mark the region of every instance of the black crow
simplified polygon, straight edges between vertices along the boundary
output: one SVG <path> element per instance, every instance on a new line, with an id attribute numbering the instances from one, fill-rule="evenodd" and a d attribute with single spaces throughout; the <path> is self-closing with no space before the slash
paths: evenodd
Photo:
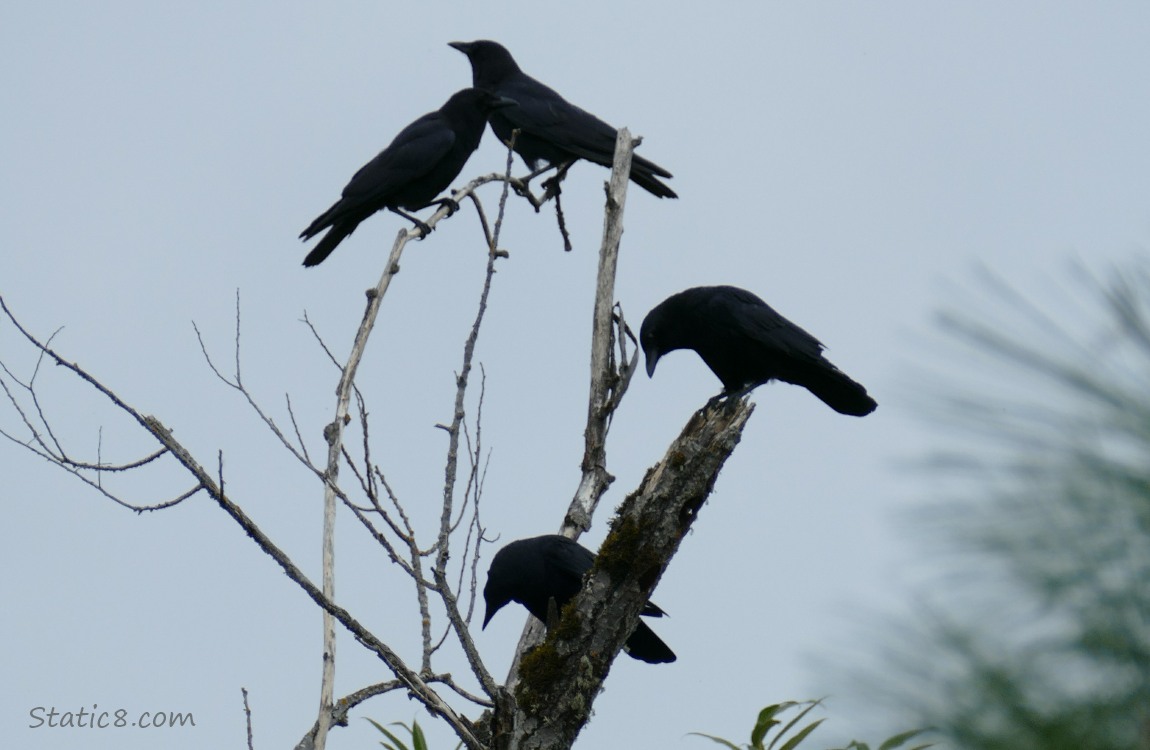
<path id="1" fill-rule="evenodd" d="M 493 41 L 480 40 L 472 42 L 453 42 L 449 45 L 467 55 L 472 67 L 474 86 L 514 100 L 517 105 L 492 114 L 490 120 L 492 129 L 504 144 L 509 144 L 514 128 L 521 131 L 515 142 L 515 149 L 530 169 L 539 169 L 544 163 L 563 165 L 581 158 L 608 167 L 613 163 L 617 129 L 569 102 L 552 89 L 522 72 L 506 48 Z M 664 198 L 677 198 L 676 193 L 658 179 L 672 177 L 668 171 L 636 154 L 633 158 L 630 179 L 654 195 Z"/>
<path id="2" fill-rule="evenodd" d="M 403 129 L 387 147 L 357 172 L 343 190 L 341 199 L 311 223 L 299 236 L 306 241 L 326 229 L 331 228 L 304 260 L 303 265 L 314 266 L 325 260 L 344 238 L 351 234 L 360 223 L 377 211 L 388 209 L 412 221 L 425 237 L 430 231 L 428 226 L 402 209 L 417 210 L 442 201 L 433 200 L 457 177 L 480 142 L 489 113 L 496 108 L 510 106 L 513 102 L 474 88 L 455 92 L 439 110 L 424 115 Z"/>
<path id="3" fill-rule="evenodd" d="M 545 535 L 511 542 L 504 547 L 493 557 L 484 591 L 486 611 L 483 623 L 484 628 L 498 610 L 511 601 L 520 602 L 534 616 L 547 624 L 549 601 L 554 600 L 556 613 L 581 590 L 584 574 L 593 566 L 594 554 L 577 543 L 561 535 Z M 649 663 L 675 662 L 676 655 L 641 621 L 625 644 L 624 649 L 633 658 Z M 660 617 L 665 613 L 649 601 L 642 611 L 642 615 Z"/>
<path id="4" fill-rule="evenodd" d="M 723 395 L 740 395 L 765 382 L 776 379 L 804 387 L 837 412 L 855 416 L 865 416 L 878 406 L 862 386 L 851 379 L 822 356 L 823 345 L 814 337 L 782 316 L 751 292 L 731 286 L 693 287 L 671 296 L 651 310 L 642 323 L 640 341 L 645 354 L 647 374 L 651 377 L 661 356 L 676 349 L 694 349 L 724 385 Z"/>

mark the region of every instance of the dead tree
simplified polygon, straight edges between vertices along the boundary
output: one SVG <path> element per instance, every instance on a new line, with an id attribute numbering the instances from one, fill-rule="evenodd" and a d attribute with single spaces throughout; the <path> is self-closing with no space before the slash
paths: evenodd
<path id="1" fill-rule="evenodd" d="M 403 690 L 450 726 L 467 748 L 569 748 L 586 722 L 609 669 L 638 620 L 639 613 L 700 510 L 753 409 L 744 398 L 712 402 L 692 416 L 677 439 L 620 506 L 581 594 L 562 611 L 559 625 L 541 643 L 537 623 L 526 628 L 511 675 L 502 686 L 488 673 L 468 626 L 475 602 L 476 569 L 485 532 L 479 513 L 483 479 L 481 425 L 482 379 L 474 417 L 468 419 L 474 352 L 485 315 L 496 263 L 509 256 L 497 246 L 510 186 L 538 207 L 542 200 L 531 196 L 525 180 L 510 177 L 511 150 L 505 174 L 480 176 L 453 194 L 454 201 L 471 200 L 478 214 L 487 250 L 487 263 L 476 315 L 465 343 L 450 423 L 439 426 L 449 434 L 441 513 L 435 541 L 421 545 L 400 499 L 371 455 L 366 398 L 356 384 L 357 369 L 410 236 L 401 230 L 377 284 L 367 292 L 366 310 L 346 361 L 338 362 L 316 332 L 315 336 L 340 372 L 334 416 L 323 430 L 328 452 L 320 463 L 309 456 L 289 401 L 290 432 L 270 416 L 244 384 L 240 364 L 239 300 L 237 304 L 234 372 L 226 373 L 215 364 L 201 336 L 204 357 L 219 379 L 241 394 L 274 436 L 323 487 L 325 513 L 321 580 L 317 586 L 276 544 L 225 490 L 222 454 L 207 462 L 193 455 L 160 419 L 142 412 L 52 346 L 52 337 L 42 338 L 27 330 L 0 297 L 0 309 L 39 357 L 30 377 L 22 378 L 0 360 L 0 382 L 15 417 L 16 427 L 0 426 L 0 434 L 72 474 L 108 498 L 137 512 L 162 510 L 203 493 L 216 503 L 322 609 L 324 621 L 323 668 L 318 716 L 296 747 L 323 749 L 331 726 L 346 725 L 349 711 L 373 696 Z M 606 439 L 611 420 L 639 363 L 635 338 L 613 293 L 633 141 L 625 129 L 619 132 L 607 203 L 592 324 L 591 378 L 581 479 L 560 529 L 573 539 L 589 527 L 596 508 L 613 479 L 607 468 Z M 394 566 L 414 583 L 421 622 L 422 648 L 416 660 L 405 659 L 338 603 L 334 590 L 334 519 L 341 506 L 384 548 Z M 36 377 L 43 362 L 63 367 L 93 388 L 155 440 L 158 448 L 140 459 L 118 465 L 76 458 L 57 440 L 41 406 Z M 335 632 L 341 626 L 383 663 L 394 678 L 334 698 Z M 190 477 L 190 485 L 162 501 L 134 502 L 110 489 L 105 477 L 171 459 Z M 434 669 L 433 657 L 449 638 L 459 642 L 476 688 Z M 475 191 L 488 182 L 502 182 L 498 214 L 492 226 Z M 446 615 L 441 634 L 433 629 L 432 601 Z M 357 426 L 362 446 L 351 448 L 348 427 Z M 431 227 L 450 214 L 445 206 L 427 220 Z"/>

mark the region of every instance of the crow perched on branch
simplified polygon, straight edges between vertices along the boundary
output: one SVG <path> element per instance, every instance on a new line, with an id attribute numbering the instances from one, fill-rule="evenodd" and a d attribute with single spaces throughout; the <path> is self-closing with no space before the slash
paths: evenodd
<path id="1" fill-rule="evenodd" d="M 498 610 L 511 601 L 520 602 L 533 615 L 548 626 L 549 601 L 554 600 L 556 613 L 581 590 L 584 574 L 593 566 L 594 554 L 574 541 L 559 535 L 545 535 L 511 542 L 504 547 L 493 557 L 484 591 L 486 611 L 483 623 L 484 628 Z M 676 656 L 669 648 L 648 626 L 640 622 L 623 648 L 633 658 L 649 663 L 665 663 L 675 661 Z M 648 601 L 641 614 L 661 618 L 665 612 Z"/>
<path id="2" fill-rule="evenodd" d="M 479 145 L 489 113 L 501 107 L 512 106 L 514 102 L 474 88 L 455 92 L 439 110 L 424 115 L 403 129 L 387 147 L 357 172 L 343 190 L 341 199 L 311 223 L 299 236 L 306 240 L 331 227 L 327 233 L 305 258 L 303 266 L 314 266 L 325 260 L 342 240 L 353 232 L 360 223 L 377 211 L 388 209 L 412 221 L 425 237 L 430 231 L 428 225 L 403 210 L 418 210 L 437 203 L 451 202 L 451 199 L 434 200 L 460 173 L 469 157 Z"/>
<path id="3" fill-rule="evenodd" d="M 660 358 L 669 351 L 693 348 L 724 385 L 723 395 L 740 395 L 769 380 L 776 379 L 804 387 L 837 412 L 854 416 L 866 416 L 878 406 L 862 386 L 851 379 L 822 356 L 823 345 L 814 337 L 782 316 L 751 292 L 731 286 L 692 287 L 671 296 L 650 311 L 641 325 L 640 342 L 645 354 L 647 374 L 652 376 Z"/>
<path id="4" fill-rule="evenodd" d="M 520 129 L 514 148 L 531 170 L 538 169 L 542 162 L 560 167 L 581 158 L 610 168 L 613 162 L 617 129 L 566 100 L 555 91 L 522 72 L 506 48 L 493 41 L 480 40 L 472 42 L 451 42 L 450 46 L 466 54 L 472 66 L 474 86 L 514 100 L 518 104 L 491 114 L 491 128 L 504 144 L 509 144 L 513 130 Z M 630 179 L 649 192 L 661 198 L 677 198 L 676 193 L 658 179 L 672 177 L 668 171 L 636 154 L 633 158 Z"/>

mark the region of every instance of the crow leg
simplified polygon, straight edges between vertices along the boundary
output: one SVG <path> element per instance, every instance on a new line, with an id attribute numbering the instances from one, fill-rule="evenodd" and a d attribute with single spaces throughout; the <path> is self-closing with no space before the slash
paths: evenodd
<path id="1" fill-rule="evenodd" d="M 761 383 L 753 383 L 734 390 L 725 390 L 719 395 L 722 397 L 736 399 L 746 395 L 756 388 Z"/>
<path id="2" fill-rule="evenodd" d="M 444 198 L 432 201 L 421 208 L 426 208 L 432 206 L 448 207 L 448 212 L 447 216 L 449 217 L 459 210 L 460 206 L 459 203 L 450 197 Z"/>
<path id="3" fill-rule="evenodd" d="M 560 195 L 561 189 L 561 183 L 569 170 L 574 163 L 574 160 L 565 162 L 559 166 L 556 174 L 543 182 L 544 193 L 540 202 L 545 202 L 552 197 Z"/>
<path id="4" fill-rule="evenodd" d="M 428 224 L 398 208 L 391 208 L 390 210 L 399 215 L 409 220 L 421 231 L 421 235 L 419 239 L 423 239 L 431 233 L 432 229 Z"/>
<path id="5" fill-rule="evenodd" d="M 753 383 L 734 390 L 729 390 L 725 389 L 707 401 L 704 408 L 709 407 L 721 401 L 728 400 L 734 401 L 746 396 L 762 383 Z"/>
<path id="6" fill-rule="evenodd" d="M 515 182 L 519 183 L 525 189 L 533 179 L 552 170 L 557 168 L 559 164 L 547 164 L 535 169 L 528 174 L 520 178 L 516 178 Z"/>
<path id="7" fill-rule="evenodd" d="M 528 174 L 522 177 L 510 178 L 509 183 L 518 195 L 528 200 L 538 213 L 547 197 L 539 198 L 535 197 L 530 188 L 530 182 L 535 178 L 556 168 L 560 165 L 554 164 L 545 164 L 547 165 L 534 169 Z M 528 166 L 530 169 L 533 165 L 528 162 Z"/>

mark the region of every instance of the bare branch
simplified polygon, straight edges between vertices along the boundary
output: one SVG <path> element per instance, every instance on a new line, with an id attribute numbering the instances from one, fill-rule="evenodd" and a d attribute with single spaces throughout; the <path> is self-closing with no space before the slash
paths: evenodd
<path id="1" fill-rule="evenodd" d="M 375 509 L 386 519 L 393 532 L 406 543 L 413 543 L 415 538 L 415 532 L 407 515 L 381 469 L 377 465 L 374 470 L 377 478 L 387 494 L 390 501 L 397 512 L 404 526 L 404 530 L 400 530 L 388 514 L 380 505 Z"/>
<path id="2" fill-rule="evenodd" d="M 328 722 L 329 726 L 348 726 L 348 713 L 353 708 L 371 697 L 404 688 L 404 683 L 399 680 L 392 680 L 368 686 L 335 701 L 329 715 Z M 296 745 L 295 750 L 315 750 L 315 740 L 318 729 L 318 720 Z"/>
<path id="3" fill-rule="evenodd" d="M 205 360 L 218 379 L 241 394 L 252 409 L 287 450 L 302 464 L 318 476 L 320 472 L 307 455 L 304 443 L 292 416 L 293 425 L 300 447 L 296 447 L 280 429 L 277 423 L 265 412 L 242 382 L 240 343 L 241 339 L 240 296 L 237 289 L 236 301 L 234 351 L 234 380 L 230 380 L 220 372 L 209 355 L 202 334 L 193 320 L 192 325 Z"/>
<path id="4" fill-rule="evenodd" d="M 330 726 L 347 726 L 349 711 L 372 697 L 405 688 L 405 684 L 399 680 L 392 680 L 365 687 L 335 701 L 330 718 Z M 428 684 L 438 683 L 445 685 L 465 699 L 485 707 L 491 707 L 493 703 L 460 688 L 449 673 L 440 675 L 430 675 L 425 679 Z M 316 731 L 315 724 L 296 745 L 295 750 L 315 750 L 314 740 Z"/>
<path id="5" fill-rule="evenodd" d="M 612 357 L 609 364 L 609 369 L 613 374 L 604 408 L 607 415 L 607 424 L 605 429 L 609 429 L 613 416 L 630 384 L 632 378 L 638 367 L 638 358 L 639 350 L 637 338 L 627 324 L 620 303 L 615 303 L 612 317 L 614 328 L 613 336 L 618 345 L 620 367 Z M 627 344 L 628 338 L 636 347 L 629 358 L 627 352 Z"/>
<path id="6" fill-rule="evenodd" d="M 469 748 L 479 748 L 480 744 L 473 734 L 469 722 L 462 718 L 427 685 L 418 674 L 408 668 L 399 656 L 363 626 L 344 609 L 337 605 L 310 581 L 278 547 L 258 527 L 243 511 L 222 493 L 219 487 L 184 447 L 175 440 L 170 431 L 155 418 L 141 416 L 142 424 L 158 440 L 196 477 L 221 508 L 236 521 L 261 549 L 275 560 L 290 578 L 303 588 L 308 595 L 335 620 L 339 621 L 361 644 L 378 655 L 396 675 L 428 709 L 448 722 Z M 325 717 L 320 717 L 320 728 L 326 724 Z"/>
<path id="7" fill-rule="evenodd" d="M 481 450 L 482 422 L 482 411 L 485 394 L 486 372 L 480 363 L 480 394 L 478 400 L 475 424 L 476 436 L 474 446 L 465 420 L 460 426 L 467 444 L 470 467 L 458 515 L 447 531 L 447 538 L 455 534 L 465 515 L 469 504 L 474 499 L 472 520 L 468 525 L 460 558 L 459 572 L 454 591 L 459 592 L 463 590 L 463 580 L 467 570 L 467 560 L 472 548 L 473 526 L 478 525 L 479 502 L 481 493 L 481 480 L 478 475 L 477 452 Z M 439 649 L 447 639 L 452 630 L 452 624 L 448 623 L 442 635 L 432 648 L 428 655 Z M 469 624 L 474 602 L 474 587 L 471 587 L 467 613 L 462 619 Z M 477 556 L 481 540 L 476 539 L 475 551 Z"/>
<path id="8" fill-rule="evenodd" d="M 341 366 L 337 359 L 321 336 L 309 317 L 305 309 L 301 323 L 302 322 L 308 327 L 314 338 L 331 363 L 338 369 L 341 369 Z"/>
<path id="9" fill-rule="evenodd" d="M 240 386 L 238 382 L 231 380 L 218 369 L 211 357 L 208 351 L 202 335 L 197 325 L 193 319 L 192 324 L 202 353 L 207 364 L 218 379 L 233 389 L 239 390 Z M 238 345 L 238 336 L 237 338 L 237 347 Z"/>
<path id="10" fill-rule="evenodd" d="M 410 236 L 406 230 L 400 230 L 377 285 L 367 293 L 367 303 L 363 318 L 354 340 L 350 355 L 342 370 L 336 391 L 337 401 L 334 420 L 323 431 L 329 446 L 326 468 L 323 475 L 325 481 L 322 541 L 322 584 L 325 597 L 334 599 L 334 541 L 336 500 L 335 483 L 338 477 L 339 463 L 343 448 L 342 439 L 343 428 L 350 419 L 348 414 L 350 398 L 356 372 L 379 311 L 380 305 L 394 275 L 399 270 L 399 260 Z M 324 750 L 328 731 L 334 686 L 335 641 L 335 623 L 331 614 L 325 612 L 323 619 L 323 666 L 321 678 L 320 703 L 315 740 L 316 750 Z M 448 210 L 444 207 L 435 216 Z"/>
<path id="11" fill-rule="evenodd" d="M 41 435 L 39 427 L 33 423 L 15 395 L 4 380 L 0 378 L 0 387 L 5 393 L 10 403 L 21 419 L 30 436 L 27 440 L 22 440 L 4 430 L 0 430 L 0 434 L 46 460 L 83 477 L 77 472 L 86 471 L 96 472 L 97 476 L 93 486 L 101 488 L 100 477 L 101 473 L 119 473 L 142 467 L 162 457 L 167 452 L 162 449 L 136 460 L 119 464 L 104 463 L 98 452 L 97 463 L 84 462 L 69 457 L 51 431 L 51 427 L 41 409 L 37 406 L 37 415 L 44 430 L 53 439 L 50 447 Z M 15 383 L 28 392 L 35 404 L 38 400 L 35 388 L 35 375 L 26 384 L 19 380 L 6 365 L 0 362 L 0 369 Z M 121 504 L 134 510 L 154 509 L 156 508 L 135 506 L 116 500 Z M 40 358 L 46 355 L 41 351 Z"/>
<path id="12" fill-rule="evenodd" d="M 389 559 L 415 580 L 420 586 L 434 586 L 423 579 L 422 575 L 417 571 L 418 557 L 413 556 L 413 560 L 409 561 L 401 556 L 391 541 L 374 526 L 364 511 L 352 502 L 343 491 L 336 488 L 337 497 L 361 523 L 376 542 L 382 546 L 387 554 Z M 386 521 L 408 546 L 414 543 L 413 539 L 407 538 L 400 534 L 389 517 L 385 516 Z"/>
<path id="13" fill-rule="evenodd" d="M 491 701 L 480 696 L 475 695 L 461 688 L 455 683 L 450 674 L 436 675 L 428 680 L 429 683 L 440 683 L 445 685 L 465 699 L 478 705 L 489 708 L 493 708 L 495 704 Z"/>
<path id="14" fill-rule="evenodd" d="M 327 464 L 325 469 L 324 524 L 322 545 L 324 593 L 334 598 L 334 540 L 336 489 L 340 458 L 344 453 L 342 445 L 342 430 L 349 421 L 349 403 L 357 369 L 392 277 L 399 271 L 399 261 L 409 238 L 422 236 L 422 230 L 400 230 L 380 279 L 375 287 L 367 292 L 367 306 L 336 390 L 337 400 L 335 417 L 324 431 L 329 447 Z M 334 625 L 330 617 L 324 616 L 324 667 L 321 682 L 321 704 L 315 740 L 317 750 L 323 750 L 326 738 L 334 678 Z M 493 270 L 491 266 L 497 254 L 496 243 L 510 181 L 510 165 L 505 175 L 490 175 L 474 179 L 463 188 L 453 193 L 452 200 L 456 203 L 469 195 L 479 208 L 474 192 L 480 185 L 496 180 L 504 182 L 495 234 L 489 238 L 489 268 L 477 321 L 481 320 Z M 441 578 L 436 569 L 436 586 L 453 622 L 461 622 L 446 580 Z M 486 673 L 465 629 L 457 627 L 473 669 L 482 682 Z M 450 206 L 446 203 L 427 220 L 428 227 L 432 228 L 450 213 Z M 422 585 L 422 575 L 415 575 L 418 587 Z M 398 559 L 393 549 L 387 546 L 392 559 Z M 470 355 L 466 359 L 466 367 L 470 368 Z M 416 566 L 417 556 L 413 556 L 412 567 Z M 450 505 L 444 511 L 450 517 Z M 446 555 L 446 543 L 440 554 Z M 412 538 L 411 549 L 416 550 Z M 382 541 L 383 537 L 377 534 L 376 538 Z M 487 682 L 494 685 L 488 676 Z"/>
<path id="15" fill-rule="evenodd" d="M 537 198 L 530 190 L 529 183 L 536 177 L 561 167 L 570 168 L 570 162 L 562 165 L 549 163 L 520 178 L 505 178 L 518 195 L 525 198 L 533 207 L 537 213 L 541 211 L 542 205 L 554 195 L 552 185 L 545 185 L 543 194 Z M 520 129 L 513 129 L 511 143 L 516 141 L 520 134 Z"/>
<path id="16" fill-rule="evenodd" d="M 203 489 L 198 485 L 171 500 L 145 505 L 129 502 L 103 487 L 101 478 L 104 472 L 119 472 L 149 464 L 167 453 L 166 449 L 161 449 L 140 459 L 126 464 L 108 465 L 99 460 L 94 464 L 71 459 L 53 435 L 51 447 L 42 437 L 38 428 L 31 420 L 6 383 L 0 378 L 0 384 L 32 436 L 27 440 L 22 440 L 2 429 L 0 434 L 74 476 L 113 502 L 138 513 L 159 510 L 174 506 Z M 31 335 L 18 321 L 0 296 L 0 309 L 12 324 L 38 352 L 37 364 L 32 378 L 26 383 L 20 382 L 5 365 L 4 371 L 13 381 L 28 391 L 30 396 L 36 402 L 35 381 L 42 361 L 46 358 L 70 371 L 102 393 L 120 408 L 140 421 L 140 415 L 129 407 L 109 389 L 75 364 L 65 361 L 43 342 Z M 37 414 L 47 433 L 52 434 L 42 410 L 37 405 Z M 95 479 L 88 476 L 85 472 L 95 473 Z"/>
<path id="17" fill-rule="evenodd" d="M 612 388 L 620 379 L 611 366 L 613 345 L 612 310 L 615 304 L 614 295 L 615 274 L 623 228 L 623 218 L 634 143 L 627 128 L 622 128 L 618 133 L 615 159 L 607 192 L 607 202 L 594 308 L 591 362 L 591 379 L 581 483 L 567 512 L 561 533 L 574 539 L 590 528 L 591 519 L 599 500 L 614 479 L 607 471 L 605 442 L 611 413 L 618 404 L 621 393 L 612 399 Z"/>
<path id="18" fill-rule="evenodd" d="M 312 462 L 295 416 L 291 401 L 290 395 L 285 393 L 285 397 L 286 407 L 300 451 L 308 465 L 311 466 Z"/>
<path id="19" fill-rule="evenodd" d="M 203 490 L 237 523 L 252 540 L 282 568 L 289 578 L 302 588 L 309 597 L 335 620 L 339 621 L 362 645 L 377 655 L 409 690 L 429 711 L 445 720 L 470 749 L 481 750 L 482 746 L 474 733 L 471 723 L 462 717 L 431 688 L 421 676 L 407 667 L 401 658 L 309 580 L 280 548 L 271 541 L 240 507 L 224 494 L 221 479 L 212 477 L 157 418 L 140 413 L 78 365 L 68 362 L 21 327 L 0 296 L 0 308 L 27 340 L 56 364 L 65 368 L 90 385 L 138 423 L 147 432 L 191 474 L 199 484 L 181 498 Z M 330 714 L 319 718 L 320 727 L 330 723 Z M 222 477 L 222 457 L 219 473 Z"/>
<path id="20" fill-rule="evenodd" d="M 240 292 L 238 288 L 236 290 L 235 315 L 235 332 L 234 355 L 235 379 L 237 386 L 242 386 L 240 355 L 241 317 Z"/>
<path id="21" fill-rule="evenodd" d="M 323 565 L 321 587 L 315 586 L 226 494 L 222 451 L 213 478 L 154 416 L 142 415 L 77 365 L 66 362 L 20 327 L 0 297 L 1 309 L 40 353 L 32 380 L 25 386 L 0 363 L 10 379 L 30 392 L 19 400 L 2 377 L 0 382 L 31 435 L 26 442 L 0 432 L 40 456 L 65 468 L 112 500 L 138 511 L 163 508 L 205 491 L 324 612 L 323 678 L 317 719 L 298 747 L 323 750 L 330 726 L 346 724 L 348 709 L 374 695 L 403 688 L 452 727 L 468 748 L 483 748 L 488 737 L 444 700 L 432 685 L 440 682 L 462 698 L 495 711 L 515 726 L 514 740 L 532 748 L 565 736 L 572 742 L 586 718 L 565 705 L 551 722 L 541 706 L 561 689 L 589 706 L 639 611 L 713 483 L 720 466 L 735 444 L 752 407 L 709 404 L 688 425 L 681 438 L 705 442 L 716 421 L 738 422 L 721 445 L 679 446 L 676 460 L 698 448 L 701 463 L 667 468 L 668 459 L 651 471 L 631 499 L 640 510 L 621 511 L 598 564 L 576 604 L 582 621 L 612 617 L 611 627 L 593 634 L 584 626 L 565 642 L 548 641 L 524 667 L 524 680 L 515 689 L 519 709 L 509 702 L 510 693 L 496 684 L 484 666 L 468 630 L 477 598 L 477 568 L 482 545 L 488 541 L 478 513 L 485 474 L 481 434 L 483 391 L 482 379 L 471 441 L 465 407 L 475 348 L 485 315 L 497 258 L 508 255 L 497 248 L 509 192 L 513 187 L 539 211 L 542 203 L 554 197 L 558 224 L 567 250 L 572 249 L 560 201 L 561 183 L 572 163 L 561 164 L 545 185 L 541 199 L 532 194 L 527 183 L 546 168 L 521 179 L 511 177 L 514 137 L 504 174 L 480 176 L 452 194 L 453 201 L 473 200 L 488 247 L 488 260 L 476 317 L 465 342 L 450 425 L 439 425 L 450 435 L 438 540 L 422 552 L 407 514 L 371 457 L 366 404 L 355 384 L 357 370 L 406 244 L 423 231 L 400 230 L 376 286 L 368 290 L 364 314 L 345 363 L 341 366 L 304 313 L 304 321 L 340 373 L 334 417 L 323 431 L 329 449 L 323 470 L 312 463 L 289 397 L 285 395 L 291 430 L 285 434 L 248 392 L 242 381 L 240 296 L 236 293 L 234 374 L 225 375 L 212 360 L 199 329 L 192 324 L 207 365 L 222 382 L 239 391 L 284 447 L 324 483 Z M 607 202 L 593 321 L 592 366 L 582 479 L 564 521 L 563 532 L 573 538 L 589 528 L 596 506 L 614 478 L 606 470 L 605 435 L 639 361 L 637 342 L 613 296 L 631 153 L 637 142 L 620 130 Z M 423 656 L 418 673 L 334 601 L 334 535 L 336 508 L 341 501 L 415 584 L 422 622 Z M 89 383 L 157 440 L 162 448 L 137 461 L 105 465 L 101 440 L 94 465 L 69 459 L 45 416 L 33 385 L 42 361 L 53 361 Z M 158 459 L 168 453 L 195 479 L 196 485 L 168 503 L 145 507 L 129 505 L 101 487 L 102 472 L 135 469 Z M 392 670 L 397 679 L 369 687 L 333 702 L 336 621 Z M 439 595 L 449 622 L 442 638 L 454 631 L 486 698 L 459 687 L 449 674 L 434 674 L 431 656 L 445 640 L 432 645 L 429 589 Z M 596 689 L 586 694 L 584 682 L 566 688 L 539 678 L 537 659 L 576 659 L 564 669 L 577 676 L 591 670 Z M 675 539 L 659 520 L 645 515 L 653 493 L 667 502 L 680 502 Z M 357 467 L 345 443 L 353 393 L 356 397 L 362 434 L 363 463 Z M 491 180 L 504 183 L 493 229 L 474 190 Z M 705 484 L 702 494 L 665 499 L 666 485 L 684 471 Z M 338 484 L 340 465 L 345 461 L 370 503 L 353 503 Z M 654 550 L 636 550 L 629 534 L 634 524 L 656 527 L 659 542 Z M 451 536 L 464 535 L 456 581 L 448 582 Z M 460 500 L 457 496 L 458 450 L 462 436 L 470 465 Z M 445 204 L 426 222 L 431 228 L 451 213 Z M 243 690 L 249 749 L 253 745 L 247 691 Z M 378 487 L 382 486 L 398 516 L 385 509 Z M 425 579 L 423 557 L 433 555 L 430 580 Z M 458 596 L 467 596 L 466 617 L 460 612 Z M 465 575 L 470 567 L 470 593 L 464 592 Z"/>
<path id="22" fill-rule="evenodd" d="M 247 734 L 247 744 L 248 750 L 254 750 L 252 727 L 252 719 L 251 712 L 248 701 L 248 692 L 245 687 L 241 687 L 246 724 Z"/>
<path id="23" fill-rule="evenodd" d="M 479 511 L 486 474 L 487 464 L 480 470 L 479 465 L 482 458 L 482 412 L 485 394 L 486 374 L 481 363 L 481 376 L 480 395 L 477 407 L 476 422 L 476 437 L 473 449 L 469 451 L 471 469 L 469 481 L 473 492 L 473 511 L 465 541 L 459 578 L 456 590 L 461 591 L 463 587 L 463 575 L 470 568 L 470 582 L 468 604 L 465 620 L 470 623 L 476 599 L 478 561 L 483 541 L 483 531 L 480 521 Z M 474 534 L 474 546 L 470 565 L 465 564 L 468 555 Z M 488 453 L 488 463 L 491 457 Z"/>
<path id="24" fill-rule="evenodd" d="M 612 365 L 613 340 L 612 313 L 616 267 L 623 229 L 623 215 L 633 152 L 636 142 L 625 127 L 618 131 L 614 160 L 607 195 L 603 235 L 600 251 L 592 329 L 591 374 L 582 476 L 574 497 L 567 511 L 559 533 L 575 540 L 590 527 L 591 519 L 600 499 L 614 479 L 607 471 L 605 442 L 611 416 L 618 405 L 631 375 L 620 378 Z M 528 649 L 540 641 L 543 631 L 542 623 L 529 616 L 520 638 L 507 680 L 507 688 L 512 689 L 517 678 L 519 662 Z M 618 383 L 623 386 L 613 394 L 612 386 Z"/>
<path id="25" fill-rule="evenodd" d="M 556 188 L 554 196 L 557 224 L 563 239 L 565 252 L 570 252 L 573 248 L 561 204 L 560 192 L 558 189 L 558 174 L 555 183 Z M 561 171 L 565 174 L 567 166 Z"/>
<path id="26" fill-rule="evenodd" d="M 458 460 L 459 437 L 465 414 L 464 403 L 475 347 L 486 310 L 497 257 L 497 246 L 510 185 L 509 178 L 513 155 L 514 137 L 508 149 L 507 166 L 508 179 L 504 184 L 494 231 L 489 239 L 489 250 L 483 286 L 475 319 L 464 345 L 463 362 L 457 377 L 457 386 L 451 424 L 446 428 L 449 435 L 449 444 L 445 472 L 443 503 L 439 532 L 436 544 L 437 555 L 433 575 L 448 618 L 458 638 L 474 674 L 486 693 L 494 697 L 498 687 L 483 664 L 458 607 L 457 599 L 447 579 L 447 563 L 449 556 L 449 539 L 452 528 L 453 506 Z"/>
<path id="27" fill-rule="evenodd" d="M 32 399 L 37 415 L 44 427 L 56 450 L 61 457 L 65 458 L 66 454 L 54 433 L 36 394 L 34 386 L 45 356 L 42 351 L 38 356 L 32 375 L 26 387 Z M 61 326 L 48 337 L 47 343 L 50 344 L 63 329 Z"/>

